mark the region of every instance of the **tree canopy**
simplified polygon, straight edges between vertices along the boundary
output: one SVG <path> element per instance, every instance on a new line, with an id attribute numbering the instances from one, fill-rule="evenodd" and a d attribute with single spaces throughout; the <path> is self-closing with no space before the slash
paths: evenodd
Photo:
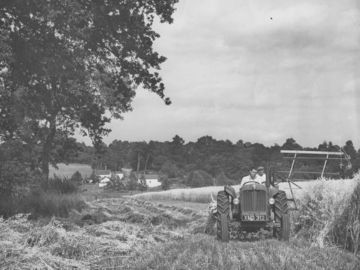
<path id="1" fill-rule="evenodd" d="M 102 137 L 110 131 L 105 127 L 111 117 L 120 118 L 123 113 L 132 109 L 131 104 L 137 88 L 141 87 L 157 94 L 166 104 L 170 104 L 170 99 L 164 95 L 164 85 L 158 71 L 161 64 L 167 59 L 153 49 L 153 43 L 160 35 L 153 30 L 153 23 L 157 18 L 160 22 L 173 23 L 172 15 L 175 10 L 174 6 L 178 0 L 136 0 L 132 1 L 106 0 L 5 0 L 0 3 L 0 140 L 16 139 L 39 148 L 38 161 L 47 175 L 49 162 L 55 163 L 55 158 L 51 151 L 55 145 L 56 140 L 64 142 L 78 129 L 84 135 L 89 135 L 95 145 L 100 144 Z"/>
<path id="2" fill-rule="evenodd" d="M 191 186 L 200 186 L 204 185 L 237 183 L 241 178 L 249 173 L 249 168 L 263 166 L 267 167 L 272 166 L 281 171 L 288 171 L 292 162 L 286 159 L 279 153 L 281 149 L 291 150 L 295 149 L 302 150 L 339 151 L 340 147 L 330 142 L 325 142 L 314 148 L 300 146 L 292 137 L 288 139 L 281 145 L 266 146 L 260 143 L 243 143 L 239 141 L 235 144 L 227 140 L 217 140 L 209 136 L 200 137 L 197 141 L 185 143 L 181 137 L 177 135 L 171 141 L 163 142 L 132 142 L 116 140 L 104 148 L 104 152 L 97 158 L 99 162 L 95 165 L 106 167 L 112 170 L 119 170 L 124 167 L 130 167 L 134 170 L 155 172 L 167 176 L 172 183 L 185 184 Z M 324 161 L 310 160 L 297 160 L 295 170 L 300 171 L 321 172 Z M 353 168 L 352 172 L 357 172 L 360 168 L 360 149 L 356 153 L 353 143 L 348 141 L 343 148 L 351 157 Z M 326 172 L 338 174 L 341 170 L 341 161 L 328 160 Z M 79 159 L 75 158 L 73 162 L 85 161 L 89 164 L 92 163 L 90 149 L 86 147 L 80 152 Z M 296 177 L 307 179 L 313 179 L 320 175 L 308 174 L 303 174 Z"/>

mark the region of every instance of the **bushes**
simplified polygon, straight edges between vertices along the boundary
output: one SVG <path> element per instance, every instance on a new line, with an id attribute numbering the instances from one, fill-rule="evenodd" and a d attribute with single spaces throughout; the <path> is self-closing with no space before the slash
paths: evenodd
<path id="1" fill-rule="evenodd" d="M 42 179 L 41 182 L 40 187 L 45 191 L 49 191 L 55 193 L 65 194 L 77 192 L 78 188 L 78 186 L 77 182 L 70 180 L 67 178 L 61 178 L 55 175 L 54 176 L 53 178 L 46 179 Z"/>
<path id="2" fill-rule="evenodd" d="M 31 191 L 21 197 L 2 197 L 0 200 L 0 216 L 9 217 L 17 213 L 31 213 L 32 218 L 36 218 L 40 216 L 52 216 L 67 217 L 71 209 L 75 209 L 79 211 L 85 206 L 85 203 L 81 196 L 76 193 L 68 194 L 62 194 L 55 192 L 47 192 L 40 189 Z"/>
<path id="3" fill-rule="evenodd" d="M 17 213 L 31 213 L 32 218 L 36 218 L 42 216 L 52 216 L 67 217 L 71 209 L 75 209 L 79 211 L 85 207 L 85 203 L 82 198 L 82 197 L 75 193 L 69 194 L 61 194 L 54 192 L 46 192 L 42 190 L 38 190 L 36 191 L 32 191 L 22 197 L 13 197 L 9 196 L 0 198 L 0 216 L 7 218 Z"/>
<path id="4" fill-rule="evenodd" d="M 52 216 L 67 217 L 71 209 L 75 209 L 79 211 L 85 207 L 85 203 L 82 198 L 82 197 L 77 194 L 62 194 L 51 192 L 46 192 L 42 190 L 37 191 L 33 191 L 29 196 L 24 199 L 23 204 L 24 212 L 28 212 L 32 213 L 32 217 L 36 218 L 40 216 Z"/>
<path id="5" fill-rule="evenodd" d="M 66 217 L 71 209 L 81 210 L 84 205 L 83 199 L 76 193 L 78 188 L 78 182 L 81 176 L 77 174 L 70 180 L 66 178 L 62 179 L 56 176 L 50 179 L 44 179 L 41 175 L 28 172 L 16 163 L 10 163 L 1 167 L 0 183 L 3 184 L 9 182 L 12 184 L 6 189 L 6 185 L 1 185 L 0 200 L 0 216 L 9 217 L 17 213 L 31 213 L 33 217 L 44 216 L 54 216 Z M 13 178 L 15 183 L 10 182 Z"/>

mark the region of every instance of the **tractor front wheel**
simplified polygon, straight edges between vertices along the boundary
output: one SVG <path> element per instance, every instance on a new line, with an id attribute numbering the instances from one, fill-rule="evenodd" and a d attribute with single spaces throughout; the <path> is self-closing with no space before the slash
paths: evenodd
<path id="1" fill-rule="evenodd" d="M 275 222 L 280 223 L 280 228 L 274 228 L 273 232 L 275 237 L 279 240 L 285 241 L 289 241 L 290 235 L 290 217 L 288 211 L 287 199 L 285 191 L 281 191 L 275 196 L 274 213 Z"/>
<path id="2" fill-rule="evenodd" d="M 222 241 L 227 242 L 229 241 L 230 236 L 229 232 L 230 212 L 230 205 L 229 201 L 228 196 L 225 191 L 219 191 L 217 197 L 217 238 Z"/>

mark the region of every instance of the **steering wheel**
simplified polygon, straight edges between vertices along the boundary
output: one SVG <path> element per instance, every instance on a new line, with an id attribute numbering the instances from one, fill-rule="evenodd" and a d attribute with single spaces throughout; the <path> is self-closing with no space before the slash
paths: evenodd
<path id="1" fill-rule="evenodd" d="M 256 183 L 260 184 L 260 183 L 254 180 L 250 181 L 248 181 L 243 184 L 244 185 L 246 185 L 250 183 Z"/>

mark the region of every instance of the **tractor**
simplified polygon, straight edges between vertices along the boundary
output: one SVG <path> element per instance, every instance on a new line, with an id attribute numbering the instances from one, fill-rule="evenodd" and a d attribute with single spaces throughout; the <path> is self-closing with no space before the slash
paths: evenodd
<path id="1" fill-rule="evenodd" d="M 288 242 L 290 234 L 290 221 L 288 204 L 288 200 L 285 192 L 281 190 L 274 184 L 271 172 L 266 173 L 266 181 L 265 185 L 254 181 L 245 183 L 240 189 L 238 197 L 234 188 L 230 186 L 225 186 L 223 190 L 218 192 L 216 206 L 216 230 L 218 239 L 226 242 L 230 240 L 230 223 L 237 222 L 241 231 L 250 232 L 256 232 L 262 229 L 270 230 L 277 239 Z"/>
<path id="2" fill-rule="evenodd" d="M 240 189 L 238 195 L 233 187 L 225 185 L 224 190 L 218 192 L 217 197 L 217 202 L 213 201 L 210 208 L 212 214 L 209 222 L 206 231 L 215 221 L 217 226 L 217 236 L 219 240 L 225 241 L 229 241 L 230 237 L 230 224 L 237 223 L 239 230 L 246 232 L 255 232 L 264 229 L 272 231 L 274 237 L 283 241 L 288 241 L 290 234 L 290 219 L 289 214 L 290 210 L 297 210 L 297 206 L 294 197 L 292 186 L 301 189 L 296 181 L 308 180 L 296 176 L 307 174 L 319 175 L 321 179 L 327 176 L 338 176 L 343 177 L 344 171 L 352 168 L 349 155 L 341 148 L 339 152 L 317 151 L 280 150 L 285 159 L 291 160 L 290 171 L 281 171 L 277 170 L 276 182 L 287 182 L 289 186 L 290 198 L 287 198 L 285 191 L 279 189 L 275 182 L 275 172 L 272 168 L 268 167 L 265 185 L 260 184 L 256 181 L 251 182 L 246 182 Z M 320 171 L 297 171 L 295 164 L 297 160 L 302 160 L 324 162 Z M 327 163 L 331 161 L 340 161 L 341 173 L 326 172 Z M 288 206 L 288 202 L 292 202 L 293 207 Z M 285 173 L 285 178 L 278 174 Z M 343 162 L 347 164 L 345 167 Z"/>

